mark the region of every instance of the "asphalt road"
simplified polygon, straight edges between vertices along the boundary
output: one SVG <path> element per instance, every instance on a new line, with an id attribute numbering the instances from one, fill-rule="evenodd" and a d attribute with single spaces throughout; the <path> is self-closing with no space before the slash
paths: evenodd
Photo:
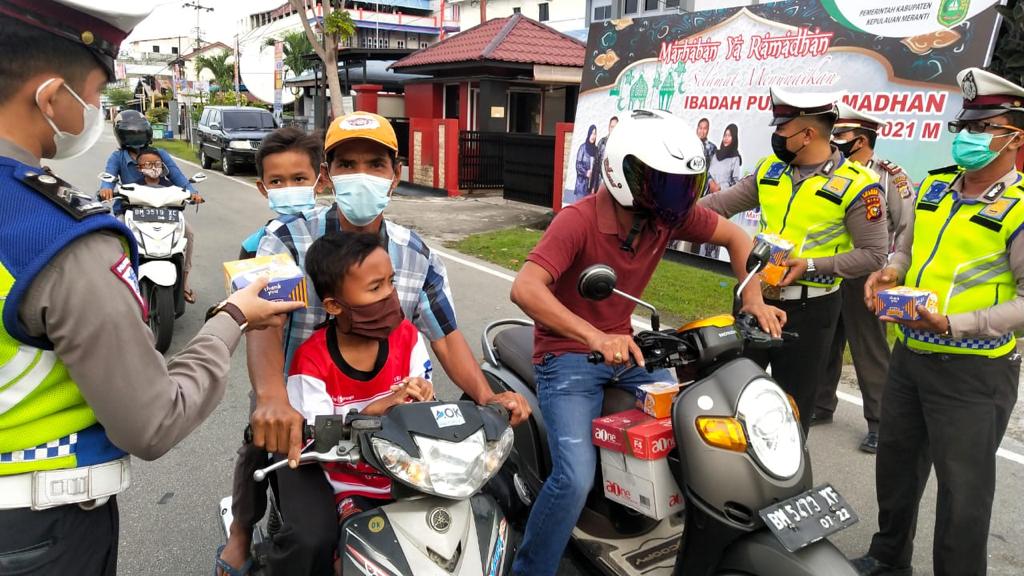
<path id="1" fill-rule="evenodd" d="M 119 498 L 121 507 L 120 575 L 203 575 L 211 573 L 215 548 L 224 541 L 217 515 L 218 500 L 229 493 L 233 458 L 247 417 L 249 383 L 246 371 L 244 346 L 234 356 L 226 397 L 212 416 L 187 439 L 157 462 L 134 461 L 132 488 Z M 209 169 L 210 178 L 200 188 L 207 201 L 197 213 L 191 209 L 186 213 L 197 233 L 192 282 L 200 298 L 176 324 L 172 352 L 181 348 L 200 327 L 204 311 L 224 297 L 222 262 L 236 258 L 240 241 L 271 217 L 264 200 L 250 184 L 251 178 L 231 179 Z M 874 459 L 856 449 L 865 429 L 859 406 L 841 401 L 834 424 L 815 428 L 810 437 L 816 483 L 831 482 L 859 512 L 860 522 L 832 539 L 850 557 L 863 553 L 875 527 Z M 1024 445 L 1009 437 L 1004 441 L 1005 457 L 999 458 L 997 491 L 989 542 L 990 575 L 1024 574 L 1024 528 L 1020 521 L 1024 480 Z M 455 255 L 447 260 L 461 327 L 475 350 L 484 324 L 496 318 L 522 315 L 507 299 L 511 274 L 467 257 Z M 109 131 L 97 146 L 78 159 L 49 163 L 57 173 L 87 192 L 98 188 L 97 178 L 115 144 Z M 921 510 L 915 557 L 916 574 L 930 574 L 935 492 L 933 481 L 927 490 Z M 444 221 L 447 200 L 398 200 L 396 208 L 404 202 L 420 202 L 416 209 L 401 211 L 414 227 L 419 220 L 429 238 L 431 228 Z M 453 398 L 457 390 L 438 372 L 438 397 Z M 104 351 L 111 357 L 111 370 L 117 368 L 117 351 Z M 844 385 L 845 399 L 856 400 L 855 391 Z M 186 175 L 200 168 L 182 163 Z M 1019 411 L 1012 426 L 1021 427 Z"/>

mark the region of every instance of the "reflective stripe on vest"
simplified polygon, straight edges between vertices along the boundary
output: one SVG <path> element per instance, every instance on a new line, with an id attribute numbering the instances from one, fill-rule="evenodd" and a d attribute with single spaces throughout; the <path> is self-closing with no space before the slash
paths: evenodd
<path id="1" fill-rule="evenodd" d="M 756 172 L 759 201 L 761 209 L 760 232 L 778 234 L 794 244 L 793 257 L 812 258 L 829 257 L 852 250 L 853 244 L 844 221 L 849 206 L 860 196 L 864 189 L 878 183 L 878 176 L 869 169 L 844 159 L 830 176 L 816 174 L 804 180 L 794 192 L 793 188 L 792 168 L 771 154 L 761 161 Z M 827 287 L 839 285 L 841 277 L 818 275 L 801 279 L 798 283 L 810 286 Z"/>
<path id="2" fill-rule="evenodd" d="M 95 415 L 68 374 L 67 369 L 54 352 L 40 349 L 15 340 L 0 322 L 0 476 L 42 470 L 62 469 L 94 464 L 119 457 L 124 454 L 113 446 L 97 422 Z M 6 267 L 0 264 L 0 315 L 8 302 L 7 298 L 15 281 Z"/>
<path id="3" fill-rule="evenodd" d="M 1017 283 L 1010 268 L 1007 248 L 1013 237 L 1024 225 L 1024 190 L 1018 173 L 1018 182 L 1004 191 L 1001 197 L 988 204 L 978 200 L 964 200 L 949 186 L 961 172 L 950 172 L 931 175 L 922 182 L 915 208 L 914 238 L 911 261 L 905 280 L 906 285 L 930 290 L 937 295 L 940 314 L 951 315 L 972 312 L 1013 300 L 1017 294 Z M 996 338 L 943 338 L 937 334 L 901 328 L 906 344 L 909 348 L 921 351 L 998 357 L 1013 351 L 1016 343 L 1012 333 Z"/>

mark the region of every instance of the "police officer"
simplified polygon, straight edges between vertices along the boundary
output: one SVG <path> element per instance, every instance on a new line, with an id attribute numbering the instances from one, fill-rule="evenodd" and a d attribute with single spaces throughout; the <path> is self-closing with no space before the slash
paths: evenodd
<path id="1" fill-rule="evenodd" d="M 862 304 L 865 276 L 844 281 L 841 285 L 842 308 L 836 336 L 833 343 L 826 381 L 819 387 L 812 425 L 832 421 L 837 404 L 836 390 L 842 371 L 844 349 L 848 340 L 863 401 L 863 411 L 869 431 L 859 446 L 862 451 L 875 454 L 877 447 L 877 434 L 882 394 L 888 371 L 890 351 L 888 345 L 885 326 L 874 313 Z M 875 157 L 874 148 L 879 129 L 886 123 L 877 117 L 855 110 L 842 102 L 837 102 L 839 116 L 832 133 L 833 145 L 847 158 L 875 171 L 884 190 L 889 234 L 888 247 L 891 252 L 897 238 L 907 229 L 907 222 L 913 210 L 913 190 L 906 173 L 896 163 Z"/>
<path id="2" fill-rule="evenodd" d="M 996 454 L 1017 396 L 1020 361 L 1013 332 L 1024 327 L 1024 234 L 1024 175 L 1015 169 L 1015 159 L 1024 142 L 1024 88 L 983 70 L 970 67 L 956 75 L 963 93 L 963 108 L 949 127 L 956 134 L 951 152 L 957 165 L 932 170 L 919 187 L 911 234 L 904 235 L 888 266 L 867 278 L 864 297 L 870 306 L 875 291 L 899 284 L 927 289 L 938 295 L 938 312 L 919 307 L 920 320 L 901 322 L 899 339 L 895 345 L 882 409 L 876 469 L 879 526 L 867 555 L 854 561 L 861 575 L 909 575 L 919 502 L 933 464 L 936 472 L 938 491 L 932 566 L 937 576 L 986 574 L 987 542 L 995 484 Z"/>
<path id="3" fill-rule="evenodd" d="M 800 339 L 776 350 L 752 352 L 751 357 L 763 365 L 771 364 L 774 377 L 797 402 L 804 431 L 809 429 L 818 384 L 823 381 L 841 307 L 839 288 L 842 278 L 856 278 L 878 268 L 885 260 L 887 240 L 885 205 L 875 172 L 847 159 L 830 145 L 830 135 L 837 116 L 834 94 L 794 93 L 772 88 L 773 117 L 772 154 L 760 160 L 754 173 L 730 188 L 702 199 L 700 203 L 726 217 L 760 207 L 760 232 L 778 234 L 795 245 L 781 288 L 764 285 L 765 301 L 787 312 L 787 329 L 800 333 Z"/>
<path id="4" fill-rule="evenodd" d="M 264 281 L 235 294 L 211 310 L 210 319 L 189 345 L 168 364 L 155 349 L 136 275 L 137 249 L 131 233 L 99 204 L 40 166 L 40 158 L 71 158 L 90 148 L 104 128 L 99 108 L 100 91 L 113 76 L 113 65 L 121 40 L 150 11 L 138 2 L 83 0 L 0 0 L 0 139 L 0 574 L 115 574 L 118 536 L 117 496 L 130 483 L 129 453 L 151 461 L 182 440 L 209 415 L 223 396 L 230 359 L 244 329 L 283 324 L 280 313 L 295 309 L 296 304 L 273 304 L 256 297 Z"/>

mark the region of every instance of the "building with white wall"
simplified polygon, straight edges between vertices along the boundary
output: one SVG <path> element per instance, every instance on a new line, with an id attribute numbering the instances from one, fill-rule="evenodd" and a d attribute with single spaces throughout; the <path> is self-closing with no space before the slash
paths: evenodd
<path id="1" fill-rule="evenodd" d="M 487 0 L 483 3 L 478 0 L 448 0 L 450 4 L 459 8 L 462 30 L 466 30 L 480 24 L 484 11 L 487 20 L 507 17 L 517 13 L 545 24 L 561 32 L 580 38 L 585 37 L 587 4 L 592 0 Z"/>

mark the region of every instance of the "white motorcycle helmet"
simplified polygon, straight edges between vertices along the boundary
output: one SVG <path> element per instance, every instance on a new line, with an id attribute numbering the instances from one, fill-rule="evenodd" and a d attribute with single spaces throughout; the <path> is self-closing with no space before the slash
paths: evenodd
<path id="1" fill-rule="evenodd" d="M 635 110 L 627 117 L 621 119 L 607 141 L 601 171 L 603 182 L 615 200 L 624 207 L 631 208 L 639 215 L 648 214 L 667 226 L 678 225 L 701 196 L 707 183 L 707 168 L 703 145 L 692 127 L 679 117 L 664 111 Z"/>

